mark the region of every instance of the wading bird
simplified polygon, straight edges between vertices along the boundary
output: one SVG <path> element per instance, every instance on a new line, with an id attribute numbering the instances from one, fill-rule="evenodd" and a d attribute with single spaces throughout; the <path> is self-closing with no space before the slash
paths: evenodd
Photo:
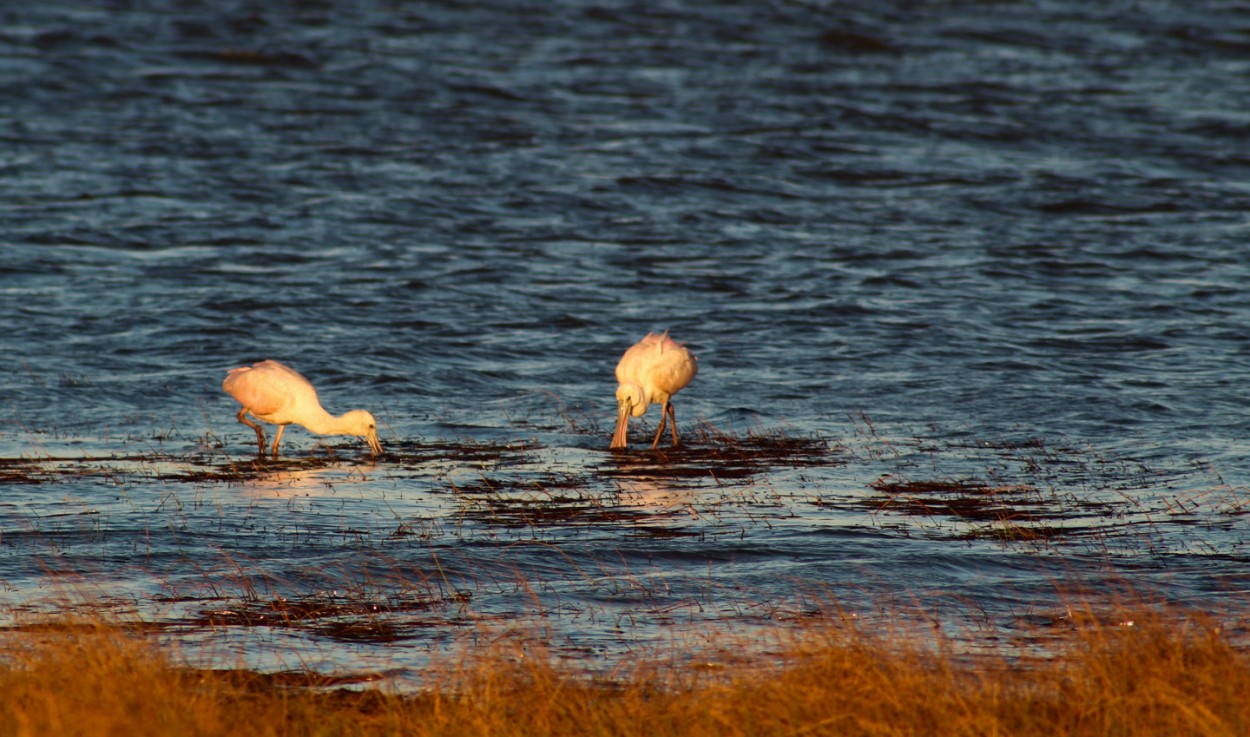
<path id="1" fill-rule="evenodd" d="M 661 421 L 651 448 L 656 448 L 664 430 L 666 419 L 671 420 L 673 445 L 679 446 L 678 436 L 671 397 L 691 382 L 697 372 L 697 358 L 686 348 L 669 337 L 667 331 L 659 335 L 651 333 L 627 350 L 616 367 L 616 376 L 619 384 L 616 394 L 618 405 L 618 417 L 610 449 L 626 448 L 627 429 L 630 416 L 642 417 L 650 404 L 661 403 Z"/>
<path id="2" fill-rule="evenodd" d="M 278 425 L 278 430 L 272 446 L 272 457 L 277 457 L 279 443 L 286 425 L 298 424 L 317 434 L 347 434 L 360 437 L 367 441 L 374 456 L 382 452 L 373 415 L 363 410 L 352 410 L 336 417 L 321 407 L 314 386 L 301 374 L 277 361 L 267 360 L 250 366 L 231 369 L 221 387 L 243 406 L 237 416 L 238 421 L 255 430 L 261 457 L 265 454 L 265 434 L 262 427 L 246 418 L 248 414 L 262 421 Z"/>

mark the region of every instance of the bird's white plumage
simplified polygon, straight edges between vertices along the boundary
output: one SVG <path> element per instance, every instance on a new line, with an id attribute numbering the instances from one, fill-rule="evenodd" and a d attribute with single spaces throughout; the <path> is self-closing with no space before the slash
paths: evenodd
<path id="1" fill-rule="evenodd" d="M 661 421 L 652 448 L 656 447 L 662 434 L 666 420 L 671 419 L 673 444 L 678 445 L 675 415 L 671 402 L 672 396 L 689 384 L 698 371 L 697 358 L 686 348 L 672 339 L 667 332 L 660 334 L 650 333 L 626 351 L 616 367 L 618 411 L 618 419 L 610 448 L 625 448 L 629 416 L 642 417 L 649 404 L 661 404 Z"/>
<path id="2" fill-rule="evenodd" d="M 237 419 L 256 431 L 261 454 L 265 453 L 265 441 L 263 428 L 247 419 L 248 414 L 262 421 L 277 425 L 278 429 L 272 448 L 272 453 L 275 457 L 286 424 L 298 424 L 318 434 L 348 434 L 365 438 L 374 454 L 382 452 L 374 417 L 364 410 L 353 410 L 337 417 L 329 413 L 321 406 L 315 388 L 303 375 L 283 364 L 270 359 L 250 366 L 231 369 L 222 384 L 223 389 L 242 405 Z"/>

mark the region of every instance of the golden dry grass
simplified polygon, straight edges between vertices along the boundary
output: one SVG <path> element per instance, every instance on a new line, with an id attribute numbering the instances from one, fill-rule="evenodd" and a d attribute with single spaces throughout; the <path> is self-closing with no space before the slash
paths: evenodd
<path id="1" fill-rule="evenodd" d="M 7 735 L 567 735 L 1047 735 L 1250 735 L 1250 661 L 1218 629 L 1199 619 L 1114 628 L 1090 627 L 1058 658 L 1017 662 L 995 657 L 953 659 L 935 648 L 879 640 L 839 629 L 811 629 L 793 641 L 776 667 L 731 671 L 641 665 L 607 684 L 560 667 L 543 657 L 480 656 L 442 669 L 435 688 L 418 696 L 316 689 L 258 675 L 185 668 L 150 641 L 103 624 L 11 633 L 0 645 L 0 734 Z"/>

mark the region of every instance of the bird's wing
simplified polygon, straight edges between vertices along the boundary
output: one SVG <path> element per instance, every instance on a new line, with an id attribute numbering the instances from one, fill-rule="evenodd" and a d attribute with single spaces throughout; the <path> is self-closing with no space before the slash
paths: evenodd
<path id="1" fill-rule="evenodd" d="M 311 395 L 315 401 L 316 395 L 315 390 L 305 378 L 293 369 L 275 361 L 264 361 L 251 366 L 232 369 L 223 383 L 223 388 L 254 415 L 261 417 L 270 416 L 294 405 L 301 395 Z"/>
<path id="2" fill-rule="evenodd" d="M 689 384 L 698 371 L 697 360 L 689 350 L 668 339 L 667 343 L 661 343 L 653 360 L 647 363 L 643 370 L 641 383 L 645 386 L 652 386 L 670 396 Z"/>
<path id="3" fill-rule="evenodd" d="M 630 347 L 623 355 L 616 368 L 616 377 L 619 383 L 633 382 L 640 383 L 642 371 L 649 360 L 653 357 L 655 350 L 653 343 L 646 338 Z"/>

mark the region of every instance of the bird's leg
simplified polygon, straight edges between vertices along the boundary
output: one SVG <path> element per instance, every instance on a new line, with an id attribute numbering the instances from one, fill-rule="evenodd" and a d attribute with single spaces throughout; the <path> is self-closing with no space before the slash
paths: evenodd
<path id="1" fill-rule="evenodd" d="M 661 422 L 658 428 L 655 438 L 653 442 L 652 449 L 656 448 L 665 428 L 669 407 L 671 406 L 668 401 L 665 401 L 662 406 L 661 413 Z"/>
<path id="2" fill-rule="evenodd" d="M 265 454 L 265 444 L 266 442 L 263 427 L 250 421 L 246 416 L 248 410 L 244 407 L 237 416 L 238 421 L 252 428 L 256 432 L 259 449 L 259 453 L 262 458 Z"/>
<path id="3" fill-rule="evenodd" d="M 670 419 L 670 424 L 674 447 L 679 447 L 680 445 L 678 438 L 678 434 L 675 417 L 675 410 L 672 404 L 667 404 L 667 409 Z"/>
<path id="4" fill-rule="evenodd" d="M 272 446 L 271 456 L 275 459 L 278 457 L 278 446 L 284 431 L 286 425 L 278 425 L 278 430 Z"/>

